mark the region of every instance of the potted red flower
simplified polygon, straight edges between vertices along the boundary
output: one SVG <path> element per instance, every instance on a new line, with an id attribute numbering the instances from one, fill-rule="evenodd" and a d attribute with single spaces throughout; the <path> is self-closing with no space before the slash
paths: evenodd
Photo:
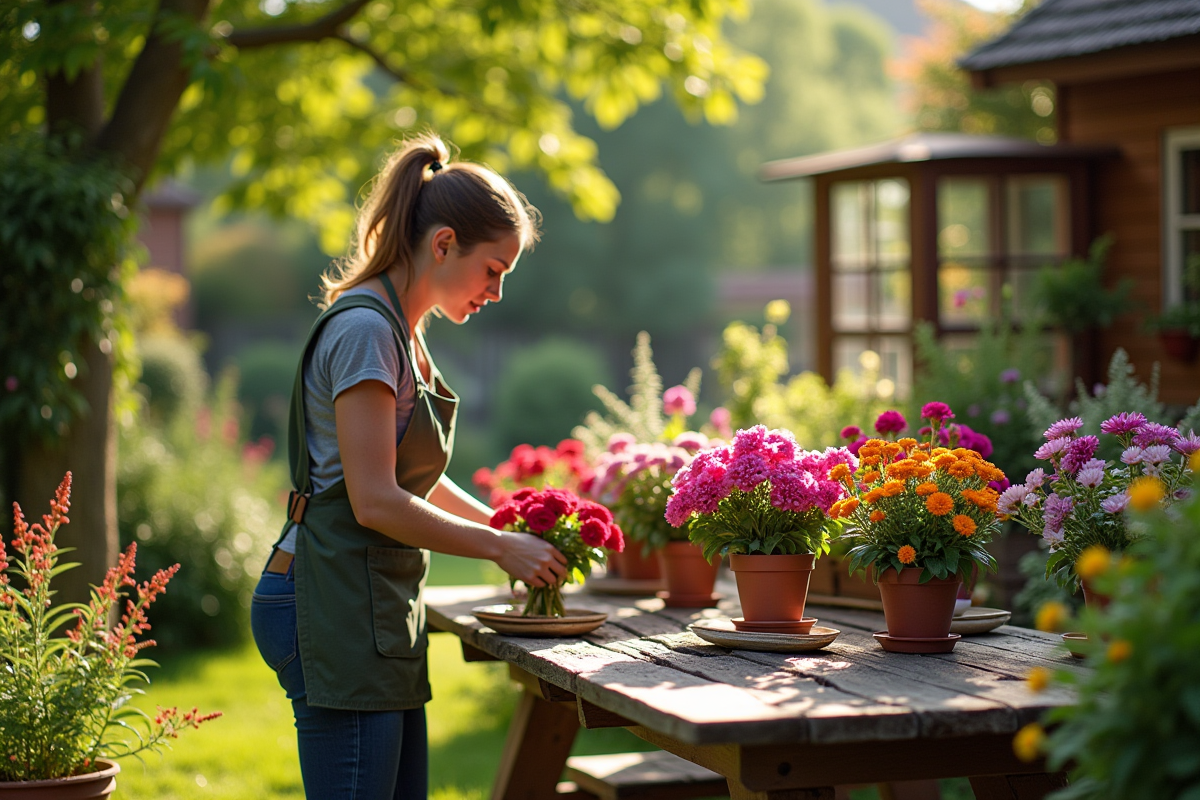
<path id="1" fill-rule="evenodd" d="M 583 583 L 594 564 L 605 564 L 606 550 L 620 552 L 625 546 L 623 531 L 613 520 L 611 512 L 600 504 L 585 500 L 566 490 L 550 489 L 539 491 L 524 487 L 513 494 L 511 500 L 495 510 L 490 522 L 492 527 L 501 530 L 522 532 L 541 537 L 555 546 L 567 558 L 567 574 L 563 583 Z M 558 617 L 566 616 L 560 584 L 546 587 L 529 586 L 523 616 Z"/>
<path id="2" fill-rule="evenodd" d="M 472 482 L 487 496 L 489 505 L 497 507 L 508 501 L 517 490 L 528 487 L 539 490 L 546 488 L 559 488 L 577 492 L 592 473 L 586 460 L 583 442 L 576 439 L 564 439 L 554 448 L 521 444 L 512 450 L 509 458 L 492 469 L 480 468 L 473 474 Z"/>

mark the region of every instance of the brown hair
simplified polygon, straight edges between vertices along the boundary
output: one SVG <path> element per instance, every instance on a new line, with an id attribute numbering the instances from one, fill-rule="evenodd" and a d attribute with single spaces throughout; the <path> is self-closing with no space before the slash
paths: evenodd
<path id="1" fill-rule="evenodd" d="M 447 226 L 454 230 L 458 248 L 468 253 L 478 244 L 497 240 L 508 234 L 518 234 L 522 249 L 530 249 L 540 236 L 540 214 L 508 181 L 486 166 L 464 161 L 453 162 L 446 144 L 438 136 L 427 133 L 405 141 L 397 152 L 393 153 L 371 187 L 357 218 L 355 242 L 351 253 L 322 276 L 324 308 L 333 302 L 344 292 L 389 269 L 393 264 L 401 264 L 405 275 L 403 291 L 408 291 L 414 278 L 415 254 L 424 235 L 434 227 Z"/>

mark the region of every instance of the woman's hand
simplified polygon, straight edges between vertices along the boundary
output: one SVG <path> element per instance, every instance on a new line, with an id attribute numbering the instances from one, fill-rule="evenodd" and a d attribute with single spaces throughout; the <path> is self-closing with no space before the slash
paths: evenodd
<path id="1" fill-rule="evenodd" d="M 494 561 L 508 574 L 532 587 L 541 587 L 559 584 L 566 575 L 566 558 L 557 548 L 538 536 L 519 532 L 501 532 L 501 553 Z"/>

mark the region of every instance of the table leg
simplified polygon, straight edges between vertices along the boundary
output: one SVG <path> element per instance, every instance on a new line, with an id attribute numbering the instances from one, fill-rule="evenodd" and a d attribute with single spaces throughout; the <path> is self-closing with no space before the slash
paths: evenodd
<path id="1" fill-rule="evenodd" d="M 522 695 L 508 730 L 501 763 L 498 769 L 491 796 L 492 800 L 551 800 L 557 796 L 556 788 L 580 725 L 575 702 L 550 702 L 537 697 L 527 690 Z"/>
<path id="2" fill-rule="evenodd" d="M 1069 784 L 1064 773 L 1032 773 L 1034 774 L 998 776 L 978 776 L 970 778 L 970 784 L 977 800 L 1040 800 L 1056 790 L 1064 788 Z"/>
<path id="3" fill-rule="evenodd" d="M 756 791 L 749 790 L 737 778 L 727 778 L 730 796 L 730 800 L 835 800 L 835 791 L 833 787 L 821 787 L 815 788 Z"/>

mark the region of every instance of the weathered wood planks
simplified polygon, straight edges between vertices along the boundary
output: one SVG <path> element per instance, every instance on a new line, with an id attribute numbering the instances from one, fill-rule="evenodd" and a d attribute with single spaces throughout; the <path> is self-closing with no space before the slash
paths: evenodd
<path id="1" fill-rule="evenodd" d="M 1033 695 L 1022 680 L 1034 664 L 1075 669 L 1053 636 L 1007 626 L 999 633 L 961 640 L 954 653 L 941 656 L 908 656 L 884 653 L 869 635 L 884 626 L 881 614 L 853 609 L 814 607 L 811 613 L 843 633 L 828 649 L 811 654 L 789 655 L 732 651 L 703 642 L 686 630 L 687 624 L 704 616 L 739 614 L 736 604 L 724 600 L 717 610 L 662 609 L 661 601 L 572 594 L 567 605 L 609 613 L 609 622 L 581 639 L 525 639 L 495 634 L 470 617 L 470 607 L 504 600 L 504 594 L 473 587 L 435 587 L 425 590 L 431 624 L 462 637 L 464 645 L 503 660 L 601 710 L 684 743 L 758 745 L 783 743 L 832 745 L 931 738 L 1009 735 L 1046 709 L 1073 701 L 1063 688 Z"/>

